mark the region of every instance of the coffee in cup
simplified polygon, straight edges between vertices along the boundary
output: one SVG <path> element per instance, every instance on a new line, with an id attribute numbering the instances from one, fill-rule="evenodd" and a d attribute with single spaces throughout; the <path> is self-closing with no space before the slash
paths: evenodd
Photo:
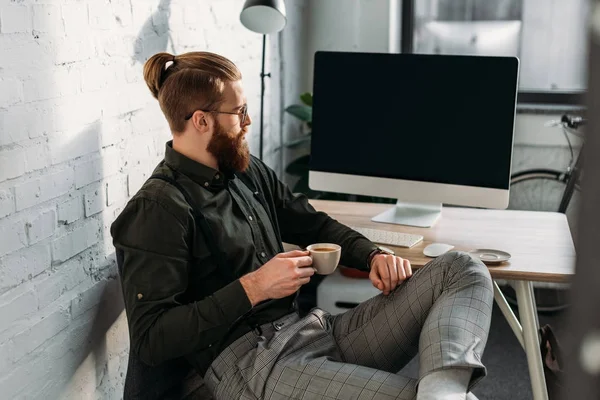
<path id="1" fill-rule="evenodd" d="M 317 274 L 326 275 L 333 273 L 337 267 L 341 256 L 341 246 L 329 243 L 316 243 L 318 244 L 313 244 L 307 247 L 313 262 L 312 266 L 315 270 Z"/>

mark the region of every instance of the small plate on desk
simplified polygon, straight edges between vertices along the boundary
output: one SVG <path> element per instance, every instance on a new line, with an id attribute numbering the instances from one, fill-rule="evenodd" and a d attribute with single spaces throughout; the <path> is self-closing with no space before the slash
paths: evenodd
<path id="1" fill-rule="evenodd" d="M 508 253 L 503 251 L 492 249 L 477 249 L 469 252 L 469 254 L 475 258 L 480 260 L 486 264 L 495 265 L 509 260 L 512 256 Z"/>

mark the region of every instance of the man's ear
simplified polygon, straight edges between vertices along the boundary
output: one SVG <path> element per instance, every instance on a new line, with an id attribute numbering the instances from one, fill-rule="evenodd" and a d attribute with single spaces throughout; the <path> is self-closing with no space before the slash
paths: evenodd
<path id="1" fill-rule="evenodd" d="M 209 116 L 205 113 L 201 111 L 196 111 L 193 115 L 191 119 L 192 124 L 193 124 L 195 129 L 201 133 L 210 131 L 212 125 L 212 121 Z"/>

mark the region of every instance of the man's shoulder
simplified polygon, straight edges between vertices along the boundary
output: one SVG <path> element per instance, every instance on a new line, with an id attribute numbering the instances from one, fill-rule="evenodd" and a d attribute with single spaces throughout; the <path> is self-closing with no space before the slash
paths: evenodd
<path id="1" fill-rule="evenodd" d="M 168 178 L 175 179 L 173 173 L 167 168 L 159 165 L 130 199 L 117 219 L 124 218 L 128 215 L 140 213 L 163 212 L 170 214 L 177 219 L 180 223 L 184 224 L 188 217 L 190 208 L 186 201 L 184 196 L 175 185 L 163 179 L 152 178 L 152 176 L 160 175 Z"/>

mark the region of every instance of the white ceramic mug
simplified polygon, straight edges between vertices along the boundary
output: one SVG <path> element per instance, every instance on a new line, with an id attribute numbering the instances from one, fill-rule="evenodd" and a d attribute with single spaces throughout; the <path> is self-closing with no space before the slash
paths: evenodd
<path id="1" fill-rule="evenodd" d="M 327 275 L 333 273 L 337 267 L 341 256 L 341 246 L 330 243 L 317 243 L 309 246 L 307 248 L 313 261 L 312 267 L 315 269 L 316 273 L 323 275 Z"/>

